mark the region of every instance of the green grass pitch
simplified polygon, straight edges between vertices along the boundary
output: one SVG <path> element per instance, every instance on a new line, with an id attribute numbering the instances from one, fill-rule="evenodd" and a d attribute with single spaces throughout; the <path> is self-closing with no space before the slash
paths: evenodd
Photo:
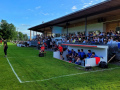
<path id="1" fill-rule="evenodd" d="M 8 55 L 7 58 L 6 58 L 4 57 L 3 46 L 0 47 L 0 90 L 120 90 L 120 68 L 116 68 L 116 67 L 120 67 L 115 65 L 109 64 L 109 66 L 108 70 L 101 71 L 102 70 L 100 68 L 96 67 L 91 71 L 86 71 L 83 69 L 77 69 L 82 67 L 69 63 L 65 62 L 61 60 L 55 59 L 53 57 L 53 53 L 48 51 L 45 57 L 38 57 L 38 55 L 39 51 L 34 48 L 30 47 L 18 47 L 14 44 L 10 43 L 8 43 Z M 21 84 L 19 81 L 13 72 L 10 66 L 11 63 L 12 66 L 13 68 L 19 78 L 22 82 Z M 117 69 L 111 69 L 110 71 L 110 68 L 115 68 Z M 7 59 L 8 58 L 10 65 L 8 62 Z M 95 71 L 97 70 L 101 70 L 99 71 Z M 94 71 L 96 72 L 91 72 Z"/>

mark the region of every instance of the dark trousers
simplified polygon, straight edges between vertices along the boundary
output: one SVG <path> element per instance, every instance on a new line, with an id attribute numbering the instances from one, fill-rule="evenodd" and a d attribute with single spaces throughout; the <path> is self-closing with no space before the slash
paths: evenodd
<path id="1" fill-rule="evenodd" d="M 5 48 L 4 51 L 5 55 L 7 55 L 7 48 Z"/>
<path id="2" fill-rule="evenodd" d="M 40 50 L 40 44 L 38 44 L 38 50 Z"/>

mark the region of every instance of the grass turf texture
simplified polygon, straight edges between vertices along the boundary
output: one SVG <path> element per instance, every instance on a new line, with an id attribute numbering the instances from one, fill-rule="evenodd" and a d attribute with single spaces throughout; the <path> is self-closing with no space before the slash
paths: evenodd
<path id="1" fill-rule="evenodd" d="M 92 73 L 92 72 L 84 74 L 78 75 L 69 76 L 63 77 L 59 77 L 60 76 L 79 73 L 86 72 L 90 72 L 88 71 L 76 69 L 79 67 L 82 68 L 79 66 L 75 66 L 77 65 L 72 64 L 56 59 L 53 58 L 53 56 L 52 52 L 47 52 L 47 53 L 46 57 L 38 57 L 38 55 L 39 51 L 34 48 L 29 47 L 17 47 L 16 45 L 9 43 L 8 44 L 8 58 L 14 69 L 17 74 L 22 81 L 33 81 L 35 82 L 24 83 L 20 83 L 17 79 L 13 72 L 12 72 L 11 68 L 8 63 L 6 58 L 2 57 L 4 56 L 3 50 L 3 46 L 1 47 L 0 48 L 0 90 L 44 90 L 110 90 L 114 89 L 115 90 L 119 90 L 120 88 L 120 68 L 119 68 L 112 70 L 96 72 Z M 51 78 L 54 77 L 58 77 L 60 78 L 56 78 L 44 81 L 35 81 L 38 80 L 42 80 Z M 109 64 L 109 68 L 110 68 L 119 67 L 114 65 Z M 92 69 L 95 70 L 101 69 L 96 67 Z"/>

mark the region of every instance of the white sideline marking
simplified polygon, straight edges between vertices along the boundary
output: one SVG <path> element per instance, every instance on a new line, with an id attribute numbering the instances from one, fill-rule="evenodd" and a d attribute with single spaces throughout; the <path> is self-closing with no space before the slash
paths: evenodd
<path id="1" fill-rule="evenodd" d="M 18 57 L 8 57 L 8 58 L 18 58 Z M 29 56 L 28 59 L 29 57 L 37 57 L 37 56 Z M 19 57 L 19 58 L 27 58 L 27 57 Z M 38 56 L 39 57 L 39 56 Z"/>
<path id="2" fill-rule="evenodd" d="M 80 73 L 72 74 L 59 76 L 58 77 L 54 77 L 46 79 L 40 80 L 28 81 L 24 81 L 21 83 L 26 83 L 35 82 L 46 81 L 58 78 L 71 76 L 79 75 L 89 73 L 91 73 L 103 71 L 113 70 L 119 68 L 120 68 L 120 67 L 116 67 L 116 68 L 105 69 L 93 71 Z"/>
<path id="3" fill-rule="evenodd" d="M 8 58 L 7 59 L 7 60 L 13 72 L 20 83 L 23 83 L 19 77 L 18 76 L 11 64 Z"/>
<path id="4" fill-rule="evenodd" d="M 26 83 L 35 82 L 46 81 L 59 78 L 71 76 L 80 75 L 88 73 L 91 73 L 103 71 L 113 70 L 119 68 L 120 68 L 120 67 L 111 68 L 109 69 L 105 69 L 93 71 L 86 72 L 73 74 L 65 75 L 60 76 L 56 77 L 54 77 L 46 79 L 40 80 L 26 81 L 22 81 L 18 76 L 11 64 L 8 58 L 7 59 L 7 60 L 13 72 L 20 83 Z"/>

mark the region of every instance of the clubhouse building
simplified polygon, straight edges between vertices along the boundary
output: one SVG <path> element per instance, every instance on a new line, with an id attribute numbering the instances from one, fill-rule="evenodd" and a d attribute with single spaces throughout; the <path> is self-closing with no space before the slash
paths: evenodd
<path id="1" fill-rule="evenodd" d="M 53 20 L 36 26 L 30 28 L 27 30 L 30 30 L 30 40 L 31 38 L 31 31 L 33 31 L 40 32 L 44 34 L 44 36 L 49 36 L 54 35 L 56 39 L 57 38 L 61 38 L 65 36 L 65 35 L 72 34 L 78 34 L 82 32 L 84 32 L 86 36 L 87 36 L 89 32 L 93 32 L 97 33 L 102 32 L 109 32 L 110 30 L 115 31 L 120 31 L 120 0 L 107 0 L 103 2 L 92 6 L 78 11 L 64 16 Z"/>

